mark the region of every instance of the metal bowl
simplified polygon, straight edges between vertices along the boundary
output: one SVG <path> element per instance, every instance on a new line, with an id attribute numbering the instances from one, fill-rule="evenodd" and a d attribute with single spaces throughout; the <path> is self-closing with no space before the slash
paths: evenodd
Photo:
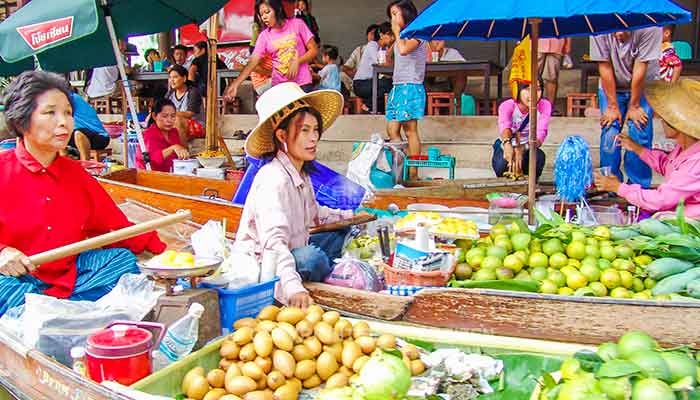
<path id="1" fill-rule="evenodd" d="M 217 168 L 221 167 L 226 160 L 226 157 L 197 157 L 197 161 L 205 168 Z"/>
<path id="2" fill-rule="evenodd" d="M 195 267 L 187 268 L 168 266 L 164 266 L 149 262 L 147 263 L 139 264 L 139 267 L 142 272 L 147 275 L 165 279 L 171 279 L 206 276 L 217 269 L 223 261 L 223 259 L 218 257 L 203 257 L 195 256 Z"/>

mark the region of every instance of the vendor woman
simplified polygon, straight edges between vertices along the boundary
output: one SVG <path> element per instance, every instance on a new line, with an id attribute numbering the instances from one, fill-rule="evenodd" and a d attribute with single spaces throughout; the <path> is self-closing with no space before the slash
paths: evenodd
<path id="1" fill-rule="evenodd" d="M 671 152 L 667 154 L 660 150 L 651 150 L 635 142 L 627 135 L 618 135 L 621 147 L 636 154 L 651 168 L 664 177 L 664 182 L 655 189 L 645 189 L 637 184 L 621 183 L 616 176 L 602 176 L 595 173 L 595 184 L 598 189 L 616 193 L 634 205 L 651 212 L 673 212 L 681 200 L 685 200 L 685 216 L 693 218 L 700 218 L 700 143 L 700 125 L 697 118 L 700 113 L 700 82 L 687 79 L 682 79 L 672 84 L 660 80 L 646 87 L 646 98 L 657 115 L 661 118 L 666 137 L 675 141 L 676 145 Z"/>
<path id="2" fill-rule="evenodd" d="M 310 163 L 316 158 L 317 146 L 322 132 L 330 126 L 342 110 L 343 100 L 341 93 L 331 90 L 320 90 L 307 94 L 295 83 L 289 82 L 277 85 L 265 92 L 256 104 L 260 122 L 246 140 L 245 149 L 248 155 L 259 159 L 272 158 L 256 175 L 246 201 L 240 223 L 235 246 L 238 250 L 254 254 L 260 264 L 264 252 L 273 251 L 277 253 L 277 275 L 280 281 L 276 290 L 276 297 L 284 304 L 305 308 L 313 302 L 301 281 L 322 281 L 331 271 L 332 261 L 340 255 L 347 230 L 309 236 L 309 229 L 314 226 L 334 222 L 352 217 L 352 210 L 342 211 L 318 206 L 308 172 L 314 166 Z"/>
<path id="3" fill-rule="evenodd" d="M 124 273 L 139 273 L 134 254 L 147 250 L 154 253 L 161 253 L 166 248 L 154 231 L 114 244 L 108 249 L 94 250 L 40 265 L 32 265 L 29 256 L 132 225 L 98 182 L 83 169 L 79 163 L 58 155 L 66 146 L 74 129 L 73 110 L 69 99 L 70 90 L 66 81 L 58 75 L 41 71 L 26 71 L 19 76 L 7 87 L 4 112 L 8 129 L 20 139 L 15 150 L 0 153 L 0 263 L 0 316 L 10 308 L 23 304 L 27 293 L 43 294 L 65 299 L 94 301 L 108 293 Z"/>

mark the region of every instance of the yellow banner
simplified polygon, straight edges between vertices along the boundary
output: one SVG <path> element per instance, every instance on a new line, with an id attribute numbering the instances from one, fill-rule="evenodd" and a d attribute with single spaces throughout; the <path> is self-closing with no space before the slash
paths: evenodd
<path id="1" fill-rule="evenodd" d="M 528 84 L 532 82 L 531 59 L 531 42 L 528 34 L 515 48 L 512 58 L 509 82 L 513 96 L 517 91 L 517 83 L 523 83 Z"/>

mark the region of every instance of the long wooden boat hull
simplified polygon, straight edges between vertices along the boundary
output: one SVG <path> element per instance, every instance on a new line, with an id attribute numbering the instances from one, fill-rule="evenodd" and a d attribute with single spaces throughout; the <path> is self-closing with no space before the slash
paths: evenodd
<path id="1" fill-rule="evenodd" d="M 663 345 L 672 346 L 700 343 L 700 302 L 667 302 L 621 299 L 565 296 L 478 289 L 426 289 L 413 296 L 400 297 L 332 286 L 319 283 L 307 283 L 306 286 L 317 303 L 354 315 L 393 321 L 402 321 L 414 324 L 501 336 L 510 336 L 557 341 L 593 344 L 616 340 L 628 330 L 642 330 L 652 335 Z"/>
<path id="2" fill-rule="evenodd" d="M 410 187 L 398 189 L 382 189 L 375 191 L 375 195 L 368 205 L 370 207 L 385 209 L 392 203 L 403 209 L 413 203 L 429 203 L 453 207 L 469 206 L 474 207 L 488 207 L 486 195 L 493 192 L 509 192 L 527 194 L 527 181 L 514 181 L 503 178 L 488 178 L 483 179 L 442 180 L 411 182 L 406 183 Z"/>
<path id="3" fill-rule="evenodd" d="M 134 200 L 170 213 L 183 209 L 189 209 L 192 213 L 192 220 L 199 224 L 203 224 L 210 220 L 221 220 L 225 218 L 227 222 L 226 226 L 228 232 L 235 233 L 238 227 L 243 208 L 230 202 L 237 187 L 236 182 L 175 175 L 166 173 L 142 171 L 133 169 L 127 169 L 105 175 L 97 179 L 116 203 L 122 203 L 128 200 Z M 218 199 L 209 198 L 206 194 L 210 194 Z"/>

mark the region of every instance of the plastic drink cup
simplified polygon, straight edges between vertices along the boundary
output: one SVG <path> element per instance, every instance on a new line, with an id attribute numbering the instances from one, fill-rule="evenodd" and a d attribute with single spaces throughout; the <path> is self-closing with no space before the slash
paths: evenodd
<path id="1" fill-rule="evenodd" d="M 439 52 L 435 51 L 434 50 L 431 54 L 431 60 L 434 64 L 435 63 L 439 62 Z"/>
<path id="2" fill-rule="evenodd" d="M 611 176 L 612 174 L 612 172 L 611 167 L 607 166 L 606 167 L 602 167 L 598 168 L 595 170 L 599 175 L 604 176 Z"/>
<path id="3" fill-rule="evenodd" d="M 153 71 L 156 72 L 163 72 L 163 61 L 154 61 L 153 64 Z"/>

